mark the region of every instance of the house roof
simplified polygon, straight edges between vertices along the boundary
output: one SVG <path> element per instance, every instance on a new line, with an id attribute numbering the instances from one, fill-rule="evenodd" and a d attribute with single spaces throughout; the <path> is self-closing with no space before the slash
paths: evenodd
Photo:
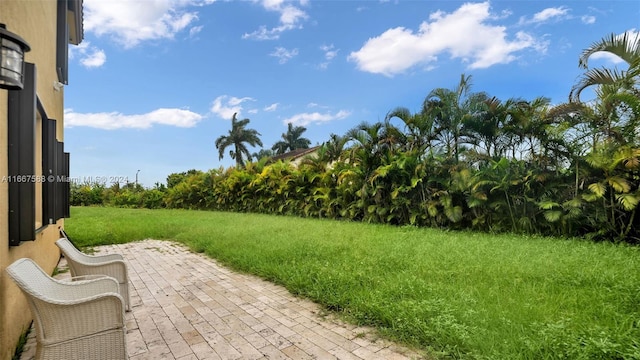
<path id="1" fill-rule="evenodd" d="M 84 36 L 83 21 L 83 0 L 68 0 L 67 8 L 70 13 L 67 17 L 67 20 L 69 28 L 69 43 L 75 45 L 79 45 L 82 41 Z"/>
<path id="2" fill-rule="evenodd" d="M 287 160 L 294 160 L 304 156 L 312 153 L 316 151 L 320 146 L 310 147 L 312 148 L 302 149 L 298 149 L 285 153 L 271 157 L 270 161 Z"/>

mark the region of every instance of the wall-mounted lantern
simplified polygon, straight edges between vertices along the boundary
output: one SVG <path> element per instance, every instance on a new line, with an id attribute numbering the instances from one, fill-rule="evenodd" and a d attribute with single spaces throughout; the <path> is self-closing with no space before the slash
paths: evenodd
<path id="1" fill-rule="evenodd" d="M 0 88 L 11 90 L 20 90 L 23 88 L 24 74 L 24 53 L 30 51 L 30 48 L 26 41 L 17 35 L 7 30 L 5 24 L 0 24 Z"/>

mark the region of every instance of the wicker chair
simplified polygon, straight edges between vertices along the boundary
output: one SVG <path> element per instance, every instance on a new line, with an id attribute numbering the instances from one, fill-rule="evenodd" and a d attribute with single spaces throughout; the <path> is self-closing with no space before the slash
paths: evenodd
<path id="1" fill-rule="evenodd" d="M 125 302 L 125 307 L 126 311 L 130 311 L 130 305 L 129 284 L 127 267 L 121 254 L 111 254 L 95 256 L 87 255 L 81 252 L 66 238 L 61 238 L 56 243 L 66 258 L 70 271 L 72 277 L 76 277 L 90 275 L 104 275 L 112 277 L 118 281 L 121 295 Z"/>
<path id="2" fill-rule="evenodd" d="M 24 258 L 16 261 L 5 270 L 26 296 L 32 313 L 37 344 L 36 349 L 36 359 L 127 359 L 125 336 L 124 301 L 118 293 L 118 285 L 115 279 L 108 277 L 103 277 L 96 279 L 70 282 L 57 280 L 50 277 L 33 260 Z"/>

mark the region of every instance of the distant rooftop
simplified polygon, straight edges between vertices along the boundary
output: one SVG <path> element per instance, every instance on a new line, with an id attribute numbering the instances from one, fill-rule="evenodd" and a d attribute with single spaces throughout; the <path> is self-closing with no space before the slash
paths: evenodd
<path id="1" fill-rule="evenodd" d="M 312 153 L 317 150 L 320 146 L 316 146 L 311 148 L 303 149 L 298 149 L 285 153 L 271 157 L 271 159 L 270 160 L 274 162 L 280 160 L 294 160 L 300 158 L 304 156 Z"/>

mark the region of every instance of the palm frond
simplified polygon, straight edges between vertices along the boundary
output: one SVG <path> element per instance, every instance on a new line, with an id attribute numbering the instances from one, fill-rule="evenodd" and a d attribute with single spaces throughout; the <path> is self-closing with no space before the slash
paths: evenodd
<path id="1" fill-rule="evenodd" d="M 583 51 L 579 59 L 579 66 L 584 69 L 588 69 L 588 60 L 594 53 L 604 51 L 616 55 L 630 65 L 640 59 L 640 36 L 636 33 L 630 32 L 626 32 L 620 35 L 617 35 L 613 33 L 594 43 L 589 47 Z"/>
<path id="2" fill-rule="evenodd" d="M 580 95 L 585 88 L 592 86 L 599 86 L 621 84 L 625 84 L 627 88 L 631 88 L 633 80 L 628 78 L 628 72 L 615 69 L 599 68 L 591 69 L 581 76 L 578 82 L 574 84 L 570 92 L 569 99 L 572 102 L 580 102 Z"/>

